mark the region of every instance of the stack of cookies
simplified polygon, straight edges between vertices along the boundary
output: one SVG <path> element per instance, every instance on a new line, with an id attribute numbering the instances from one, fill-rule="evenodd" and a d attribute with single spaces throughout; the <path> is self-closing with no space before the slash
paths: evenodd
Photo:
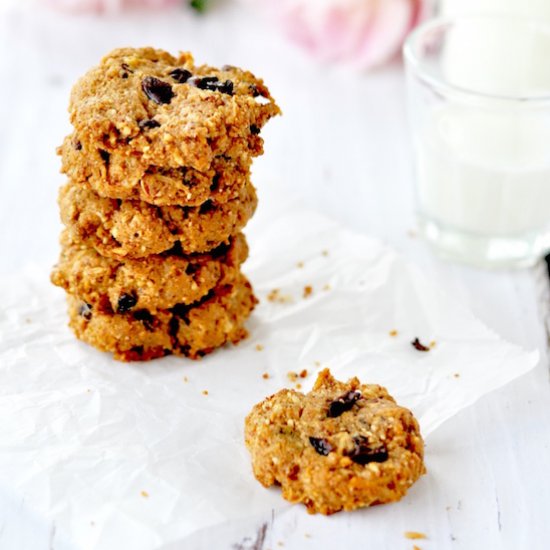
<path id="1" fill-rule="evenodd" d="M 257 197 L 249 176 L 252 158 L 263 153 L 262 126 L 280 111 L 261 80 L 235 67 L 195 66 L 191 54 L 185 53 L 176 58 L 158 49 L 115 49 L 76 83 L 71 95 L 69 111 L 74 130 L 59 149 L 68 183 L 60 190 L 59 204 L 65 229 L 61 235 L 62 252 L 52 274 L 53 283 L 67 290 L 71 327 L 77 337 L 121 360 L 146 360 L 170 354 L 198 358 L 228 342 L 237 343 L 247 334 L 244 325 L 256 302 L 251 286 L 240 269 L 249 252 L 242 230 L 256 209 Z"/>

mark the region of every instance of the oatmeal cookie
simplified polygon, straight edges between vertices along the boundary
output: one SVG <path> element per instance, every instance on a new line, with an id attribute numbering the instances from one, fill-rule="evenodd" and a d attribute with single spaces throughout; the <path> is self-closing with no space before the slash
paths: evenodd
<path id="1" fill-rule="evenodd" d="M 204 65 L 196 66 L 190 53 L 183 53 L 175 57 L 164 51 L 151 48 L 121 48 L 113 51 L 102 59 L 99 65 L 88 71 L 73 87 L 69 106 L 70 120 L 87 149 L 101 149 L 109 154 L 115 151 L 123 151 L 129 156 L 139 157 L 144 164 L 176 168 L 185 166 L 202 171 L 208 170 L 216 156 L 225 155 L 234 158 L 238 155 L 261 155 L 263 142 L 259 134 L 262 128 L 271 117 L 280 112 L 263 81 L 246 71 L 228 65 L 218 69 Z"/>
<path id="2" fill-rule="evenodd" d="M 62 158 L 62 171 L 72 180 L 87 187 L 103 197 L 141 200 L 159 206 L 171 205 L 188 206 L 197 206 L 209 200 L 221 203 L 237 198 L 248 181 L 251 163 L 250 156 L 240 155 L 233 159 L 225 156 L 215 157 L 207 171 L 201 172 L 189 167 L 167 168 L 160 166 L 144 164 L 141 158 L 134 156 L 129 156 L 123 151 L 114 150 L 109 153 L 97 147 L 91 148 L 84 146 L 76 133 L 66 137 L 63 144 L 58 151 Z"/>
<path id="3" fill-rule="evenodd" d="M 101 255 L 116 258 L 140 258 L 164 252 L 178 245 L 185 254 L 206 252 L 228 241 L 229 237 L 241 231 L 255 211 L 257 199 L 254 187 L 250 182 L 242 191 L 238 198 L 223 204 L 218 204 L 208 201 L 197 207 L 187 207 L 171 206 L 157 207 L 144 202 L 131 200 L 125 201 L 100 197 L 95 193 L 70 181 L 60 191 L 59 199 L 61 218 L 75 239 L 95 248 Z"/>
<path id="4" fill-rule="evenodd" d="M 248 247 L 243 233 L 230 238 L 229 244 L 223 245 L 206 254 L 194 255 L 185 255 L 174 253 L 167 253 L 160 255 L 153 255 L 143 259 L 118 260 L 101 256 L 93 249 L 73 240 L 69 232 L 64 231 L 61 238 L 62 249 L 58 264 L 54 268 L 51 279 L 54 284 L 63 288 L 70 294 L 76 295 L 91 306 L 94 311 L 109 313 L 124 313 L 129 311 L 146 309 L 153 313 L 157 310 L 171 308 L 178 304 L 190 304 L 199 300 L 225 279 L 234 279 L 241 265 L 248 256 Z"/>
<path id="5" fill-rule="evenodd" d="M 399 500 L 425 471 L 423 460 L 423 443 L 417 422 L 410 411 L 398 405 L 385 388 L 375 385 L 362 385 L 356 377 L 344 384 L 334 379 L 326 368 L 319 375 L 311 392 L 307 394 L 285 389 L 255 405 L 245 422 L 245 442 L 251 454 L 254 474 L 264 486 L 281 485 L 283 497 L 292 502 L 303 502 L 309 512 L 325 514 Z"/>
<path id="6" fill-rule="evenodd" d="M 187 305 L 181 304 L 169 309 L 156 311 L 153 315 L 148 309 L 134 310 L 124 313 L 103 313 L 95 311 L 93 307 L 76 296 L 68 295 L 69 312 L 70 320 L 69 325 L 77 337 L 102 351 L 112 352 L 115 359 L 125 361 L 142 361 L 173 354 L 198 359 L 229 342 L 235 344 L 247 336 L 244 324 L 257 302 L 249 282 L 243 275 L 239 274 L 232 280 L 227 280 L 213 289 L 205 296 L 195 303 Z"/>

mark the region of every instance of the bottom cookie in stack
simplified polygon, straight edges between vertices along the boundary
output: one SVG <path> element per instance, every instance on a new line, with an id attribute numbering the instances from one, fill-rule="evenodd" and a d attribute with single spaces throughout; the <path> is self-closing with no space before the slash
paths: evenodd
<path id="1" fill-rule="evenodd" d="M 159 309 L 153 312 L 146 309 L 133 310 L 126 313 L 112 313 L 96 311 L 85 301 L 74 295 L 68 294 L 70 326 L 78 338 L 103 351 L 112 352 L 115 359 L 126 361 L 143 361 L 172 354 L 197 359 L 228 343 L 236 344 L 248 335 L 244 324 L 257 303 L 250 284 L 244 275 L 239 272 L 225 278 L 202 298 L 192 304 L 179 304 L 169 309 Z"/>

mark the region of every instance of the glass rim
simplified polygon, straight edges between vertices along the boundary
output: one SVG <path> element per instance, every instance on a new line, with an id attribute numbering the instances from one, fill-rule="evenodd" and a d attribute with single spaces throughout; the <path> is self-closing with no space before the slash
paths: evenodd
<path id="1" fill-rule="evenodd" d="M 452 25 L 476 22 L 491 21 L 510 22 L 517 25 L 537 27 L 544 29 L 550 36 L 550 22 L 541 21 L 530 17 L 503 15 L 468 15 L 466 16 L 439 16 L 425 22 L 416 27 L 408 36 L 403 46 L 403 56 L 406 64 L 413 68 L 417 77 L 432 88 L 444 94 L 460 95 L 466 98 L 484 100 L 495 100 L 501 102 L 517 103 L 525 105 L 546 104 L 550 103 L 550 90 L 545 95 L 515 95 L 493 94 L 449 83 L 444 79 L 431 74 L 426 69 L 423 62 L 415 52 L 415 47 L 423 36 L 428 32 L 438 28 Z"/>

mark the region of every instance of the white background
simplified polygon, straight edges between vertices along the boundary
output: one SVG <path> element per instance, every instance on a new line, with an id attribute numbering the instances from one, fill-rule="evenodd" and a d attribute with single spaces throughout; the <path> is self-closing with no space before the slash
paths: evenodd
<path id="1" fill-rule="evenodd" d="M 241 65 L 264 77 L 285 113 L 265 130 L 266 155 L 255 162 L 255 179 L 260 195 L 264 186 L 277 186 L 280 194 L 304 199 L 309 205 L 354 229 L 381 238 L 420 266 L 434 280 L 442 284 L 482 320 L 509 341 L 541 351 L 542 361 L 535 371 L 487 397 L 445 424 L 430 439 L 426 457 L 430 473 L 419 482 L 423 491 L 411 491 L 388 526 L 388 538 L 410 529 L 427 533 L 429 540 L 416 542 L 423 550 L 489 548 L 547 548 L 550 540 L 550 523 L 547 519 L 550 502 L 550 386 L 546 321 L 550 307 L 547 278 L 543 264 L 529 271 L 491 273 L 445 264 L 435 259 L 409 231 L 414 228 L 411 155 L 406 126 L 404 79 L 400 63 L 365 75 L 315 62 L 282 38 L 270 24 L 243 7 L 218 8 L 201 19 L 182 11 L 161 14 L 128 14 L 106 20 L 95 17 L 63 16 L 35 8 L 25 11 L 20 7 L 0 8 L 0 274 L 12 273 L 29 262 L 55 263 L 59 229 L 56 194 L 63 180 L 54 151 L 69 130 L 66 109 L 71 83 L 111 48 L 124 45 L 152 45 L 173 51 L 190 49 L 201 63 Z M 347 513 L 327 518 L 309 516 L 297 505 L 285 513 L 258 519 L 258 528 L 267 523 L 263 548 L 356 548 L 391 548 L 385 540 L 373 541 Z M 0 509 L 0 549 L 56 548 L 55 527 L 30 516 L 18 495 L 4 495 Z M 258 535 L 247 526 L 234 525 L 219 529 L 220 549 L 240 542 L 242 548 L 251 548 Z M 200 532 L 188 548 L 202 548 Z M 413 542 L 404 538 L 401 548 L 412 549 Z M 383 521 L 384 507 L 371 510 Z"/>

